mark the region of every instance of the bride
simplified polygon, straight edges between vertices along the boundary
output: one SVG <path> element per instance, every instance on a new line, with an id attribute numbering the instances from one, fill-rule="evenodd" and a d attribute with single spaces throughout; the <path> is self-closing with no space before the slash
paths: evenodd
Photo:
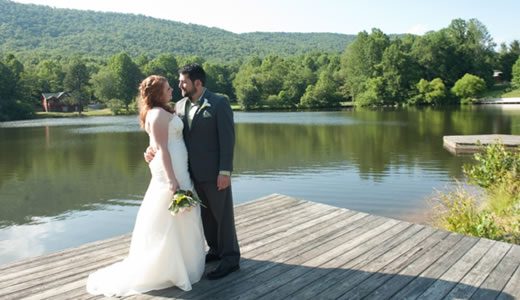
<path id="1" fill-rule="evenodd" d="M 187 152 L 182 135 L 183 123 L 168 104 L 172 96 L 172 90 L 165 77 L 151 75 L 140 83 L 140 125 L 148 133 L 151 146 L 157 149 L 157 154 L 149 165 L 152 177 L 137 216 L 130 246 L 129 254 L 124 260 L 90 274 L 87 283 L 87 291 L 94 295 L 117 296 L 126 296 L 174 286 L 186 291 L 191 290 L 192 285 L 200 280 L 204 270 L 205 244 L 199 206 L 172 217 L 168 209 L 173 193 L 177 188 L 194 191 L 193 185 L 188 172 Z"/>

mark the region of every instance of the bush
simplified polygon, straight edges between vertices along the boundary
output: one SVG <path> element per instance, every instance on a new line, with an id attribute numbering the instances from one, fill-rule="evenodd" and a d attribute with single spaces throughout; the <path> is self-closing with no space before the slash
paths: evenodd
<path id="1" fill-rule="evenodd" d="M 446 89 L 442 79 L 436 78 L 429 82 L 425 79 L 421 79 L 416 85 L 416 90 L 417 94 L 408 101 L 409 104 L 439 104 L 446 99 Z"/>
<path id="2" fill-rule="evenodd" d="M 436 225 L 444 229 L 474 236 L 488 238 L 513 243 L 520 244 L 520 195 L 520 152 L 507 152 L 503 144 L 498 143 L 484 147 L 483 151 L 474 155 L 475 161 L 473 165 L 466 165 L 463 170 L 467 177 L 470 184 L 476 184 L 476 188 L 482 188 L 482 194 L 471 194 L 459 183 L 454 191 L 446 193 L 439 193 L 435 199 L 436 206 L 434 210 L 434 221 Z"/>
<path id="3" fill-rule="evenodd" d="M 112 114 L 117 115 L 119 115 L 123 113 L 123 111 L 125 108 L 126 107 L 125 102 L 119 99 L 112 99 L 107 102 L 107 107 L 111 110 Z"/>
<path id="4" fill-rule="evenodd" d="M 486 85 L 485 81 L 481 78 L 477 76 L 470 74 L 466 74 L 462 78 L 457 81 L 451 90 L 457 97 L 461 98 L 462 103 L 468 103 L 473 101 L 479 95 L 486 90 Z"/>
<path id="5" fill-rule="evenodd" d="M 493 215 L 487 210 L 481 210 L 479 206 L 479 195 L 471 194 L 459 183 L 454 191 L 446 193 L 439 193 L 437 201 L 438 203 L 435 209 L 435 224 L 444 229 L 468 235 L 493 239 L 499 239 L 501 235 L 501 230 L 497 226 Z"/>
<path id="6" fill-rule="evenodd" d="M 520 181 L 520 152 L 507 151 L 504 145 L 498 141 L 496 143 L 482 148 L 481 152 L 474 154 L 474 159 L 476 164 L 463 166 L 463 171 L 470 181 L 484 188 L 486 188 L 501 184 L 509 177 L 507 175 L 509 172 L 513 179 Z"/>

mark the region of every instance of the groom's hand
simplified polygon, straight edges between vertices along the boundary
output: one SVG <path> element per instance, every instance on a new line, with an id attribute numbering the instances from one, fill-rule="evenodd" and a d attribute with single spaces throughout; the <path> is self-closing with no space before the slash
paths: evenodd
<path id="1" fill-rule="evenodd" d="M 144 158 L 147 163 L 150 163 L 153 159 L 156 153 L 156 149 L 149 145 L 144 153 Z"/>
<path id="2" fill-rule="evenodd" d="M 230 176 L 226 175 L 218 175 L 217 182 L 217 189 L 220 190 L 218 191 L 223 190 L 230 186 L 231 181 Z"/>

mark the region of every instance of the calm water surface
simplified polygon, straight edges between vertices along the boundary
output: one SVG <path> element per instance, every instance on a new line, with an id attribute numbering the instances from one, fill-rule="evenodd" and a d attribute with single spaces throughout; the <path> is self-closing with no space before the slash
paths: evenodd
<path id="1" fill-rule="evenodd" d="M 395 218 L 420 222 L 430 208 L 427 200 L 435 191 L 451 187 L 454 178 L 462 178 L 461 166 L 470 160 L 471 156 L 454 156 L 442 147 L 442 136 L 452 134 L 520 134 L 520 106 L 480 106 L 451 109 L 398 109 L 327 112 L 289 112 L 235 113 L 236 130 L 235 167 L 233 185 L 235 202 L 240 203 L 273 193 L 279 193 L 346 208 Z M 141 157 L 148 141 L 146 134 L 140 130 L 135 116 L 125 117 L 95 117 L 71 119 L 49 119 L 0 123 L 0 264 L 35 256 L 132 231 L 135 217 L 150 177 L 148 167 Z"/>

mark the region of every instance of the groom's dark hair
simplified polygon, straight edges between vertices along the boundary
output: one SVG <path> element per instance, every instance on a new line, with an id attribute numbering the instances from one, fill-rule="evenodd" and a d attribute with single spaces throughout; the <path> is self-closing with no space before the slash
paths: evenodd
<path id="1" fill-rule="evenodd" d="M 199 64 L 195 63 L 191 63 L 184 66 L 180 69 L 179 70 L 179 74 L 188 75 L 191 81 L 193 82 L 197 79 L 201 81 L 202 85 L 205 86 L 206 76 L 206 74 L 203 68 Z"/>

